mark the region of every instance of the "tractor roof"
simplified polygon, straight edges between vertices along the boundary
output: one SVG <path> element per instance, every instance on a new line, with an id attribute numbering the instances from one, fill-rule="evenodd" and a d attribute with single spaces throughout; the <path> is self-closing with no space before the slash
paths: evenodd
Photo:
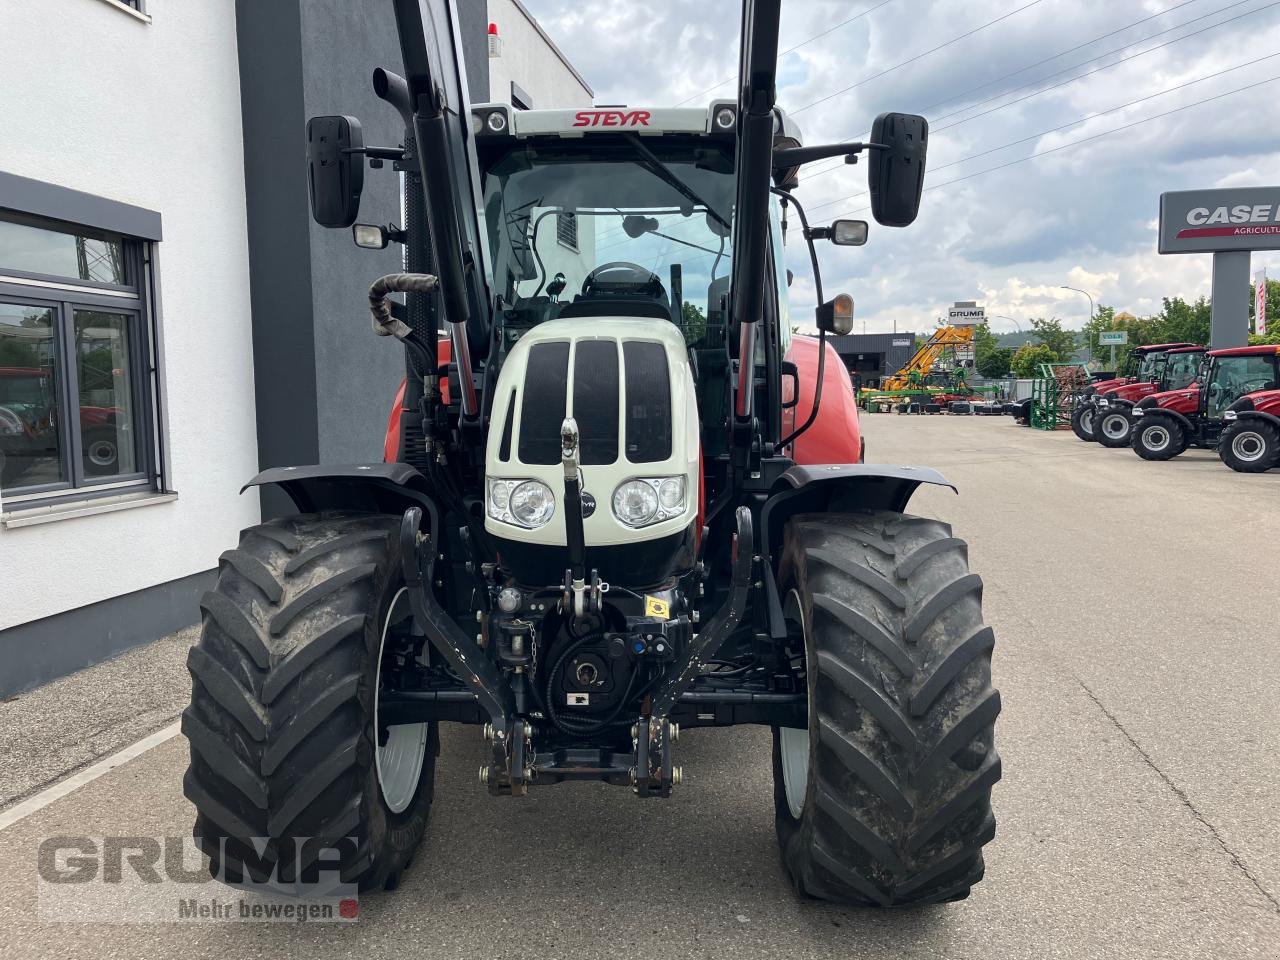
<path id="1" fill-rule="evenodd" d="M 520 110 L 502 102 L 472 105 L 473 129 L 481 141 L 504 137 L 552 136 L 574 138 L 598 134 L 629 132 L 653 136 L 671 133 L 712 135 L 733 138 L 737 131 L 737 106 L 736 101 L 718 100 L 703 108 L 641 108 L 619 105 L 537 110 Z M 788 120 L 778 111 L 776 127 L 778 135 L 785 133 L 799 141 L 800 137 L 793 121 Z"/>
<path id="2" fill-rule="evenodd" d="M 1195 347 L 1198 345 L 1183 342 L 1177 343 L 1151 344 L 1138 346 L 1134 348 L 1134 352 L 1142 354 L 1159 351 L 1168 351 L 1177 348 L 1184 348 Z"/>
<path id="3" fill-rule="evenodd" d="M 1173 354 L 1180 354 L 1206 351 L 1206 347 L 1202 345 L 1194 345 L 1192 346 L 1182 346 L 1170 348 L 1166 352 Z"/>
<path id="4" fill-rule="evenodd" d="M 1208 356 L 1215 357 L 1257 356 L 1280 355 L 1280 345 L 1263 345 L 1225 348 L 1209 351 Z"/>

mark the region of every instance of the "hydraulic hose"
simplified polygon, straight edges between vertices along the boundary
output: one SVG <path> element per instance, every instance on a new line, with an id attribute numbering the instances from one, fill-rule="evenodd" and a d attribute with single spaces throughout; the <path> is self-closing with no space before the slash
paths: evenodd
<path id="1" fill-rule="evenodd" d="M 402 341 L 413 335 L 413 331 L 407 324 L 393 316 L 388 295 L 392 293 L 432 293 L 438 288 L 438 279 L 432 275 L 420 273 L 395 273 L 383 276 L 374 281 L 369 290 L 369 299 L 374 333 L 379 336 L 393 336 Z"/>

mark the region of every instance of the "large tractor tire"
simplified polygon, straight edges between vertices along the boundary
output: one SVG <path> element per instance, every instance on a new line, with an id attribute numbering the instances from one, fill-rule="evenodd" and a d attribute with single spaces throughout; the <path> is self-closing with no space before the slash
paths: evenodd
<path id="1" fill-rule="evenodd" d="M 202 597 L 203 625 L 200 641 L 189 653 L 193 698 L 181 721 L 192 755 L 183 790 L 198 812 L 193 832 L 215 875 L 230 882 L 271 877 L 292 883 L 294 869 L 315 861 L 321 849 L 339 841 L 341 877 L 365 890 L 394 885 L 423 836 L 432 799 L 438 740 L 435 724 L 409 724 L 377 729 L 377 695 L 423 641 L 413 635 L 413 620 L 399 570 L 399 518 L 373 515 L 321 514 L 285 518 L 244 530 L 238 548 L 222 554 L 216 587 Z M 298 854 L 293 840 L 314 837 Z M 266 848 L 259 855 L 254 838 Z"/>
<path id="2" fill-rule="evenodd" d="M 1085 442 L 1093 442 L 1096 438 L 1094 432 L 1094 425 L 1095 409 L 1091 403 L 1077 403 L 1073 412 L 1071 422 L 1072 429 L 1077 438 Z"/>
<path id="3" fill-rule="evenodd" d="M 968 571 L 966 545 L 942 522 L 885 512 L 796 516 L 787 526 L 780 582 L 794 659 L 803 655 L 809 703 L 808 729 L 775 728 L 773 754 L 776 827 L 783 863 L 801 894 L 857 905 L 884 907 L 961 900 L 984 875 L 982 848 L 995 834 L 990 794 L 1002 771 L 993 736 L 1001 699 L 991 684 L 992 631 L 981 620 L 981 580 Z"/>
<path id="4" fill-rule="evenodd" d="M 1127 410 L 1113 409 L 1101 410 L 1094 416 L 1093 427 L 1095 438 L 1102 446 L 1115 449 L 1132 445 L 1133 421 Z"/>
<path id="5" fill-rule="evenodd" d="M 1171 416 L 1148 413 L 1144 415 L 1132 431 L 1131 446 L 1141 458 L 1151 461 L 1166 461 L 1181 454 L 1187 447 L 1188 443 L 1184 429 L 1180 423 Z"/>
<path id="6" fill-rule="evenodd" d="M 1220 437 L 1218 449 L 1221 460 L 1232 469 L 1239 472 L 1265 472 L 1280 463 L 1280 430 L 1269 422 L 1256 417 L 1243 420 L 1238 420 L 1225 428 Z"/>

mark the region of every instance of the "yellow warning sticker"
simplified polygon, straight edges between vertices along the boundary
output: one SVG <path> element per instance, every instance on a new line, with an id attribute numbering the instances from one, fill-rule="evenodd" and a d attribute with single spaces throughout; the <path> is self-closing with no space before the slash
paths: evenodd
<path id="1" fill-rule="evenodd" d="M 649 595 L 645 595 L 645 616 L 660 618 L 664 620 L 670 619 L 670 615 L 669 602 Z"/>

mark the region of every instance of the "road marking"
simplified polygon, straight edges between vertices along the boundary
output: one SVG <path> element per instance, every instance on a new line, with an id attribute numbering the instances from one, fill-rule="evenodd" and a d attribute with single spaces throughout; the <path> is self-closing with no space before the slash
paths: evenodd
<path id="1" fill-rule="evenodd" d="M 180 734 L 180 721 L 176 721 L 135 743 L 95 763 L 62 781 L 47 788 L 7 810 L 0 813 L 0 832 L 84 786 Z"/>

